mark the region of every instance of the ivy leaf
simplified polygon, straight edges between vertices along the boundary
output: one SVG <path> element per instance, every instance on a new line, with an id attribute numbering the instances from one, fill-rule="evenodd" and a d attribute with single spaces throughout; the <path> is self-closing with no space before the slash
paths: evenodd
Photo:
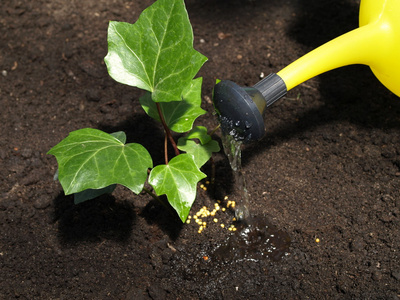
<path id="1" fill-rule="evenodd" d="M 198 168 L 202 167 L 210 158 L 213 152 L 219 152 L 220 148 L 218 142 L 214 140 L 212 140 L 210 136 L 204 131 L 205 127 L 200 126 L 194 128 L 188 135 L 188 136 L 180 138 L 177 145 L 179 149 L 186 152 L 191 155 L 195 163 Z M 192 138 L 197 138 L 201 141 L 204 141 L 200 143 L 196 143 Z"/>
<path id="2" fill-rule="evenodd" d="M 65 139 L 51 149 L 48 153 L 55 156 L 57 160 L 59 169 L 58 178 L 63 188 L 66 195 L 83 191 L 89 189 L 101 189 L 113 184 L 120 184 L 125 186 L 137 194 L 141 192 L 147 177 L 147 172 L 148 168 L 152 168 L 152 160 L 148 152 L 142 145 L 133 143 L 125 145 L 121 140 L 124 138 L 118 134 L 118 138 L 97 129 L 86 128 L 71 132 Z"/>
<path id="3" fill-rule="evenodd" d="M 104 194 L 110 194 L 115 190 L 116 186 L 116 184 L 115 184 L 99 189 L 89 189 L 76 193 L 74 193 L 74 204 L 78 204 L 98 197 Z M 114 136 L 116 138 L 124 144 L 126 143 L 126 134 L 122 131 L 118 131 L 120 132 L 111 133 L 110 135 Z M 58 178 L 58 168 L 57 170 L 57 180 Z"/>
<path id="4" fill-rule="evenodd" d="M 165 120 L 168 127 L 173 131 L 180 133 L 186 132 L 192 129 L 193 124 L 197 117 L 206 113 L 200 106 L 201 104 L 201 94 L 202 78 L 196 78 L 187 86 L 183 93 L 182 101 L 165 102 L 159 103 Z M 139 99 L 143 108 L 149 116 L 156 120 L 160 121 L 160 120 L 156 104 L 152 99 L 152 93 L 147 93 Z"/>
<path id="5" fill-rule="evenodd" d="M 166 194 L 169 202 L 176 211 L 183 223 L 185 222 L 190 211 L 190 209 L 196 197 L 197 183 L 202 179 L 206 177 L 206 175 L 200 171 L 189 154 L 181 154 L 171 159 L 167 165 L 159 165 L 152 169 L 149 178 L 149 183 L 154 189 L 158 195 Z"/>
<path id="6" fill-rule="evenodd" d="M 198 168 L 202 167 L 210 158 L 213 152 L 219 152 L 220 148 L 217 141 L 213 140 L 204 145 L 196 143 L 195 141 L 185 138 L 180 138 L 177 145 L 179 149 L 186 152 L 191 155 L 195 163 Z"/>
<path id="7" fill-rule="evenodd" d="M 111 21 L 108 30 L 108 53 L 105 59 L 109 74 L 112 78 L 121 83 L 147 90 L 152 93 L 152 97 L 155 102 L 161 102 L 180 101 L 183 91 L 197 73 L 207 58 L 193 48 L 193 32 L 183 0 L 159 0 L 143 11 L 135 24 Z"/>
<path id="8" fill-rule="evenodd" d="M 209 142 L 211 140 L 211 136 L 208 133 L 208 131 L 206 127 L 202 126 L 197 126 L 191 130 L 186 137 L 188 139 L 199 139 L 201 143 L 201 144 L 205 144 Z"/>

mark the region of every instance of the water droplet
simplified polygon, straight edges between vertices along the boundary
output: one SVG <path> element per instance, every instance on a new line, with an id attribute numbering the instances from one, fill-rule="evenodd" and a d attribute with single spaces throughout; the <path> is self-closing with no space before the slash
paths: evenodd
<path id="1" fill-rule="evenodd" d="M 251 122 L 247 121 L 245 121 L 245 125 L 246 129 L 250 129 L 251 128 L 253 124 Z"/>

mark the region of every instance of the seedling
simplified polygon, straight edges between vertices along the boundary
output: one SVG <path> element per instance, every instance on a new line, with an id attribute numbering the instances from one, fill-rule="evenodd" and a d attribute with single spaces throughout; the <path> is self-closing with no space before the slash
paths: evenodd
<path id="1" fill-rule="evenodd" d="M 153 161 L 149 153 L 140 143 L 126 143 L 126 133 L 118 132 L 109 134 L 97 129 L 87 128 L 71 132 L 68 136 L 48 152 L 56 157 L 58 165 L 58 178 L 66 195 L 74 194 L 76 204 L 113 191 L 117 183 L 138 194 L 144 191 L 156 198 L 163 193 L 184 223 L 196 197 L 197 183 L 207 176 L 200 169 L 210 158 L 212 153 L 220 150 L 218 143 L 212 139 L 206 128 L 201 126 L 192 128 L 194 121 L 206 112 L 200 107 L 202 78 L 193 79 L 207 59 L 193 48 L 193 32 L 183 0 L 159 0 L 144 10 L 135 24 L 111 21 L 108 30 L 108 53 L 105 59 L 109 75 L 118 82 L 145 90 L 146 94 L 139 99 L 141 106 L 150 117 L 162 123 L 165 133 L 165 164 L 153 167 Z M 169 158 L 167 148 L 168 143 L 174 148 L 175 157 Z M 171 132 L 188 134 L 175 141 Z M 146 180 L 155 192 L 145 187 Z"/>

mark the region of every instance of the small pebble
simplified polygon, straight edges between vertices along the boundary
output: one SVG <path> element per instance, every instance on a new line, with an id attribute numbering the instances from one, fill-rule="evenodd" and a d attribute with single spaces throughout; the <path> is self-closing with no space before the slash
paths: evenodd
<path id="1" fill-rule="evenodd" d="M 353 241 L 350 244 L 350 250 L 353 251 L 362 251 L 365 247 L 366 245 L 363 239 L 358 237 L 355 237 Z"/>
<path id="2" fill-rule="evenodd" d="M 44 209 L 51 205 L 51 198 L 48 196 L 47 195 L 45 196 L 41 195 L 33 204 L 33 206 L 37 209 Z"/>
<path id="3" fill-rule="evenodd" d="M 372 274 L 372 279 L 375 281 L 380 281 L 382 278 L 382 273 L 379 271 L 374 271 Z"/>
<path id="4" fill-rule="evenodd" d="M 398 281 L 400 281 L 400 270 L 396 270 L 398 271 L 392 271 L 391 276 L 397 280 Z"/>
<path id="5" fill-rule="evenodd" d="M 32 156 L 33 150 L 28 148 L 24 148 L 23 150 L 22 148 L 21 155 L 25 158 L 30 158 Z"/>
<path id="6" fill-rule="evenodd" d="M 96 89 L 91 88 L 86 90 L 85 95 L 87 100 L 93 102 L 99 102 L 101 99 L 100 91 Z"/>

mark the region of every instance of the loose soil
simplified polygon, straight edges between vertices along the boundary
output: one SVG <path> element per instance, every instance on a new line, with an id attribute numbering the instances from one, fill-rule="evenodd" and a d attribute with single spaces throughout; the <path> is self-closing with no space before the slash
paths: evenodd
<path id="1" fill-rule="evenodd" d="M 130 142 L 141 142 L 159 162 L 162 158 L 163 129 L 146 117 L 137 101 L 143 91 L 116 83 L 108 76 L 103 60 L 107 52 L 106 34 L 109 20 L 135 22 L 142 10 L 151 4 L 151 0 L 85 0 L 81 1 L 49 0 L 26 1 L 2 0 L 0 7 L 0 91 L 1 95 L 0 186 L 0 299 L 322 299 L 400 299 L 400 135 L 400 100 L 381 85 L 366 66 L 349 66 L 314 78 L 290 91 L 286 97 L 269 108 L 265 116 L 267 133 L 262 141 L 244 147 L 243 160 L 253 214 L 263 218 L 291 237 L 291 246 L 279 261 L 268 259 L 227 259 L 212 254 L 232 233 L 227 229 L 232 223 L 233 211 L 218 212 L 218 223 L 209 218 L 207 228 L 199 235 L 197 223 L 184 224 L 146 195 L 136 195 L 119 186 L 113 194 L 75 206 L 71 196 L 64 196 L 59 183 L 52 181 L 57 162 L 47 151 L 74 130 L 86 127 L 98 128 L 110 132 L 125 130 Z M 217 124 L 210 99 L 215 79 L 230 79 L 241 85 L 253 85 L 264 75 L 277 71 L 322 43 L 357 27 L 359 0 L 302 0 L 187 0 L 187 7 L 194 29 L 194 47 L 209 58 L 199 75 L 204 77 L 203 106 L 209 113 L 198 122 L 212 128 Z M 214 185 L 203 183 L 208 189 L 200 189 L 191 214 L 205 206 L 211 208 L 226 195 L 232 200 L 232 174 L 224 154 L 217 154 L 214 159 L 216 173 Z M 212 167 L 208 164 L 203 171 L 210 175 Z"/>

